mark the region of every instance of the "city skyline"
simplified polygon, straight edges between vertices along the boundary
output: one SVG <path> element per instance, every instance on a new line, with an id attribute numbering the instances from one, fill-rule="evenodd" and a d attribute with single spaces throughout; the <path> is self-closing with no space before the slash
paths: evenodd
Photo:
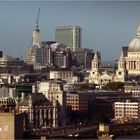
<path id="1" fill-rule="evenodd" d="M 139 15 L 140 9 L 140 2 L 116 2 L 110 2 L 80 1 L 75 2 L 73 1 L 43 1 L 29 2 L 25 1 L 19 2 L 20 1 L 10 2 L 4 2 L 0 1 L 0 12 L 1 22 L 0 26 L 1 34 L 0 40 L 1 50 L 7 55 L 11 55 L 16 57 L 20 57 L 22 55 L 25 60 L 27 50 L 31 45 L 32 32 L 34 31 L 37 16 L 38 8 L 42 9 L 41 10 L 39 20 L 39 27 L 42 41 L 51 41 L 55 40 L 55 29 L 60 26 L 72 26 L 74 25 L 82 27 L 82 47 L 94 49 L 101 52 L 102 60 L 114 60 L 120 58 L 121 47 L 129 45 L 130 41 L 136 36 L 136 32 L 140 19 Z"/>

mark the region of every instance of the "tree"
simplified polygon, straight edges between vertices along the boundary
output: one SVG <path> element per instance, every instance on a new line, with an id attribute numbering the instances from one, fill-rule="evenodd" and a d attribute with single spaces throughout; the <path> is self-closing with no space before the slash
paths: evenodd
<path id="1" fill-rule="evenodd" d="M 104 90 L 109 90 L 118 91 L 118 90 L 122 91 L 124 87 L 124 83 L 118 82 L 111 82 L 109 83 L 104 86 L 103 87 Z"/>

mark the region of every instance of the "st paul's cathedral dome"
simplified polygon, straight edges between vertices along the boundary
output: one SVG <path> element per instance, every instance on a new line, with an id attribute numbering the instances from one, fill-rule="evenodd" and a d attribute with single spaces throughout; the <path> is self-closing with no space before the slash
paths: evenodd
<path id="1" fill-rule="evenodd" d="M 130 42 L 128 50 L 131 52 L 135 52 L 140 51 L 140 23 L 137 30 L 136 38 L 135 38 Z"/>

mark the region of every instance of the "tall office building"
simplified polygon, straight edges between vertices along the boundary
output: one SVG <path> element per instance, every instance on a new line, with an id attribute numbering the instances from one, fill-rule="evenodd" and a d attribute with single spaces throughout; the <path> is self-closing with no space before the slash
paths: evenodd
<path id="1" fill-rule="evenodd" d="M 94 51 L 92 49 L 84 48 L 79 48 L 81 49 L 77 49 L 74 53 L 73 51 L 74 58 L 75 62 L 74 60 L 74 64 L 76 67 L 91 68 L 91 62 L 93 58 L 94 54 Z"/>
<path id="2" fill-rule="evenodd" d="M 57 68 L 69 68 L 73 65 L 72 58 L 72 50 L 71 52 L 70 48 L 66 47 L 66 45 L 60 43 L 56 43 L 54 44 L 53 44 L 49 47 L 51 47 L 52 55 L 52 59 L 53 65 Z"/>
<path id="3" fill-rule="evenodd" d="M 74 51 L 78 48 L 81 48 L 81 28 L 77 26 L 63 26 L 58 28 L 57 27 L 55 34 L 55 40 L 57 43 L 61 43 L 66 45 L 66 46 L 71 48 L 72 51 Z"/>

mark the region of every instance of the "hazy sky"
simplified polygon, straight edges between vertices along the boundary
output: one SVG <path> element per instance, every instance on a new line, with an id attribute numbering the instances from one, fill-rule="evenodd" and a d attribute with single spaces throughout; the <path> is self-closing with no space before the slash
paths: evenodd
<path id="1" fill-rule="evenodd" d="M 96 50 L 101 51 L 102 56 L 102 60 L 114 60 L 119 58 L 122 46 L 129 45 L 130 41 L 135 37 L 136 33 L 137 27 L 140 21 L 140 2 L 118 2 L 120 1 L 112 2 L 108 2 L 82 1 L 55 1 L 29 2 L 25 1 L 5 2 L 0 1 L 0 48 L 5 54 L 19 57 L 22 55 L 25 59 L 26 55 L 27 48 L 31 46 L 32 31 L 34 29 L 37 16 L 38 9 L 40 8 L 40 12 L 39 25 L 41 36 L 41 40 L 44 41 L 55 40 L 55 29 L 59 26 L 76 25 L 82 27 L 82 48 L 91 48 Z"/>

